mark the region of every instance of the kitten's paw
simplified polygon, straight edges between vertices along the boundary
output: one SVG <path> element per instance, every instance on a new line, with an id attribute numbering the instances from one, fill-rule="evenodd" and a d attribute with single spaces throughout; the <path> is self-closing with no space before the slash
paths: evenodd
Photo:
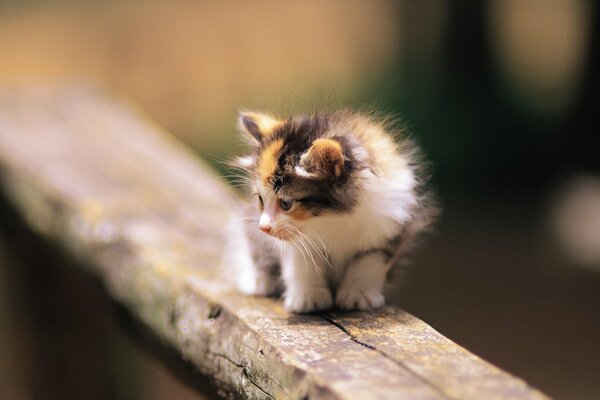
<path id="1" fill-rule="evenodd" d="M 308 291 L 288 291 L 285 295 L 284 306 L 288 311 L 298 313 L 306 313 L 331 308 L 333 301 L 331 293 L 328 289 L 312 289 Z"/>
<path id="2" fill-rule="evenodd" d="M 336 304 L 340 309 L 347 310 L 365 310 L 378 308 L 384 305 L 385 301 L 383 294 L 379 291 L 375 290 L 363 290 L 352 288 L 341 288 L 336 295 Z"/>
<path id="3" fill-rule="evenodd" d="M 238 282 L 238 287 L 241 292 L 247 295 L 267 296 L 272 295 L 276 292 L 278 282 L 274 277 L 266 275 L 256 274 L 244 274 Z"/>

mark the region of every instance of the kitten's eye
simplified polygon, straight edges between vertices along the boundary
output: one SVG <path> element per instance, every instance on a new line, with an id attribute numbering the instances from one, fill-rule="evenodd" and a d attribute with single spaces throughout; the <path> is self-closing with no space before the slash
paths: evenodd
<path id="1" fill-rule="evenodd" d="M 258 195 L 259 205 L 261 209 L 264 208 L 264 203 L 263 199 L 261 195 Z"/>
<path id="2" fill-rule="evenodd" d="M 287 198 L 281 198 L 283 199 L 279 199 L 279 204 L 280 208 L 284 211 L 288 211 L 292 206 L 295 200 Z"/>

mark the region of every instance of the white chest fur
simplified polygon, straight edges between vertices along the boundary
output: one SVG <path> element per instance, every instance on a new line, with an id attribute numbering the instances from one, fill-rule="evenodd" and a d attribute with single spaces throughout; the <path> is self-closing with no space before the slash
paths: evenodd
<path id="1" fill-rule="evenodd" d="M 399 232 L 400 227 L 410 219 L 417 202 L 414 192 L 415 180 L 412 171 L 407 168 L 401 168 L 396 176 L 377 176 L 367 170 L 361 172 L 362 193 L 358 203 L 351 213 L 326 215 L 309 220 L 305 225 L 304 232 L 313 238 L 315 242 L 326 248 L 327 253 L 336 269 L 343 269 L 348 260 L 358 252 L 382 246 Z"/>

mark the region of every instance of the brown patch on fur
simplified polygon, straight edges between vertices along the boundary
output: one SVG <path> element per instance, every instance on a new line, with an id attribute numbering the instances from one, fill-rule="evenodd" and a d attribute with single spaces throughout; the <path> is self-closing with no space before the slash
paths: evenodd
<path id="1" fill-rule="evenodd" d="M 309 166 L 310 170 L 319 173 L 327 173 L 335 177 L 339 177 L 342 173 L 344 161 L 343 150 L 341 144 L 335 140 L 327 139 L 316 139 L 313 143 L 308 152 L 302 157 L 303 161 Z"/>
<path id="2" fill-rule="evenodd" d="M 296 220 L 306 220 L 312 217 L 314 217 L 311 210 L 307 208 L 300 204 L 296 204 L 294 208 L 288 215 Z"/>
<path id="3" fill-rule="evenodd" d="M 284 143 L 283 139 L 279 139 L 269 144 L 261 153 L 259 157 L 258 164 L 256 170 L 263 183 L 267 184 L 269 178 L 273 176 L 278 166 L 278 157 L 283 147 Z"/>

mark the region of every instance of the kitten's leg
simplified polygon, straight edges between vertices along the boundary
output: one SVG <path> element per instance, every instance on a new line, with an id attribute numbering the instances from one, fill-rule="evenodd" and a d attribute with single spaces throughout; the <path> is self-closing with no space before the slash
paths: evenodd
<path id="1" fill-rule="evenodd" d="M 233 267 L 233 277 L 240 291 L 245 294 L 269 296 L 276 293 L 280 282 L 279 254 L 277 254 L 277 247 L 270 238 L 258 230 L 256 224 L 246 223 L 237 217 L 230 222 L 227 235 L 228 245 L 225 256 L 226 262 Z"/>
<path id="2" fill-rule="evenodd" d="M 267 296 L 274 295 L 277 291 L 279 279 L 277 275 L 278 266 L 274 265 L 270 266 L 263 266 L 259 267 L 249 263 L 241 264 L 242 268 L 238 271 L 238 287 L 241 292 L 248 295 Z"/>
<path id="3" fill-rule="evenodd" d="M 364 310 L 381 307 L 385 302 L 382 292 L 388 271 L 390 267 L 384 254 L 376 252 L 364 256 L 349 265 L 339 286 L 336 293 L 336 304 L 339 308 L 347 310 L 356 309 Z"/>
<path id="4" fill-rule="evenodd" d="M 295 248 L 288 244 L 286 253 L 282 261 L 282 275 L 286 288 L 284 302 L 285 308 L 289 311 L 299 313 L 306 313 L 331 307 L 333 300 L 324 275 L 325 266 L 319 264 L 319 260 L 314 261 L 308 256 L 302 254 Z"/>

